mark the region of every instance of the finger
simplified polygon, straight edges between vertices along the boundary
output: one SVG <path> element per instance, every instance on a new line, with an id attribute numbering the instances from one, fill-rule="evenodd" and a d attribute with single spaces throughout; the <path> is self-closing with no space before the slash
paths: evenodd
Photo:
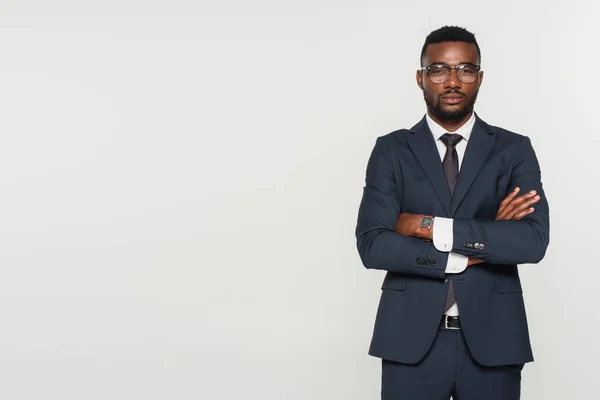
<path id="1" fill-rule="evenodd" d="M 534 197 L 538 194 L 537 193 L 536 191 L 531 191 L 527 193 L 520 196 L 519 196 L 510 203 L 513 205 L 518 205 L 525 202 Z"/>
<path id="2" fill-rule="evenodd" d="M 517 210 L 509 214 L 505 219 L 514 220 L 518 220 L 529 214 L 531 214 L 534 210 L 533 206 L 529 208 Z"/>
<path id="3" fill-rule="evenodd" d="M 506 207 L 507 212 L 511 213 L 519 211 L 519 209 L 523 209 L 527 207 L 527 205 L 523 205 L 532 198 L 536 198 L 533 196 L 536 196 L 536 191 L 532 191 L 528 193 L 520 196 L 511 201 Z"/>
<path id="4" fill-rule="evenodd" d="M 534 197 L 528 200 L 522 204 L 518 206 L 515 210 L 516 212 L 520 212 L 527 209 L 529 207 L 533 204 L 534 204 L 540 200 L 540 196 L 534 196 Z"/>
<path id="5" fill-rule="evenodd" d="M 534 212 L 536 210 L 532 207 L 528 209 L 515 215 L 512 219 L 515 220 L 519 220 L 528 215 Z"/>
<path id="6" fill-rule="evenodd" d="M 502 208 L 506 206 L 507 204 L 511 202 L 518 193 L 520 189 L 519 187 L 516 187 L 513 191 L 504 198 L 500 204 L 500 208 Z"/>
<path id="7" fill-rule="evenodd" d="M 503 203 L 507 204 L 517 195 L 520 190 L 519 186 L 518 188 L 517 186 L 513 191 L 506 196 L 502 202 Z"/>
<path id="8" fill-rule="evenodd" d="M 506 206 L 508 204 L 513 200 L 520 190 L 520 189 L 521 188 L 517 187 L 507 196 L 506 196 L 500 204 L 499 209 L 497 213 L 497 215 L 501 213 Z"/>
<path id="9" fill-rule="evenodd" d="M 541 196 L 540 195 L 536 195 L 536 196 L 532 198 L 531 203 L 532 204 L 536 203 L 537 202 L 541 199 Z"/>
<path id="10" fill-rule="evenodd" d="M 511 204 L 506 210 L 503 216 L 503 219 L 515 219 L 518 215 L 524 211 L 528 210 L 530 206 L 540 200 L 540 196 L 536 196 L 521 204 Z"/>
<path id="11" fill-rule="evenodd" d="M 529 206 L 538 202 L 541 198 L 541 196 L 537 195 L 527 201 L 528 206 Z"/>
<path id="12" fill-rule="evenodd" d="M 520 189 L 521 188 L 517 187 L 501 202 L 498 210 L 496 215 L 496 219 L 502 219 L 506 217 L 506 212 L 508 211 L 507 206 L 513 202 Z"/>

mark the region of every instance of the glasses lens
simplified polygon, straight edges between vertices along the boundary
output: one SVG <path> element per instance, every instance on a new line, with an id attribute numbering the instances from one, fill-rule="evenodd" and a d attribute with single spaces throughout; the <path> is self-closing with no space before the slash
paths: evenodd
<path id="1" fill-rule="evenodd" d="M 476 67 L 469 65 L 463 65 L 458 67 L 458 76 L 461 81 L 465 83 L 470 83 L 474 82 L 477 76 L 477 72 L 478 72 Z"/>
<path id="2" fill-rule="evenodd" d="M 433 83 L 440 83 L 445 82 L 449 74 L 449 68 L 445 66 L 441 65 L 434 65 L 429 67 L 428 72 L 430 78 Z"/>

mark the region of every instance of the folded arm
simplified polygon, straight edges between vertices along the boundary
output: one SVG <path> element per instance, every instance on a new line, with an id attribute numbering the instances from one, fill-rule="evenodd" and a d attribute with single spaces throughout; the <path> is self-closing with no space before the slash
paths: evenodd
<path id="1" fill-rule="evenodd" d="M 465 256 L 477 258 L 490 263 L 503 264 L 537 263 L 544 257 L 549 241 L 549 212 L 548 203 L 543 191 L 539 164 L 529 138 L 524 138 L 515 159 L 510 185 L 511 188 L 520 187 L 521 193 L 535 190 L 539 196 L 539 201 L 536 205 L 534 211 L 525 216 L 520 220 L 508 220 L 480 221 L 472 219 L 454 219 L 453 232 L 453 246 L 452 251 Z"/>
<path id="2" fill-rule="evenodd" d="M 396 177 L 389 151 L 383 138 L 378 138 L 367 165 L 366 182 L 359 210 L 356 230 L 357 248 L 364 266 L 370 269 L 386 270 L 425 277 L 444 279 L 448 253 L 438 251 L 431 242 L 426 242 L 419 238 L 399 234 L 395 232 L 396 223 L 400 214 L 402 193 L 400 185 L 396 186 Z"/>

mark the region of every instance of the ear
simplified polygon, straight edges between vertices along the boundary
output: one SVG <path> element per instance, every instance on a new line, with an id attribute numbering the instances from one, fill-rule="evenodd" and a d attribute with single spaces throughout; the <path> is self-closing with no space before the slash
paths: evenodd
<path id="1" fill-rule="evenodd" d="M 425 90 L 423 88 L 423 77 L 422 70 L 417 70 L 416 73 L 416 80 L 418 85 L 421 90 Z"/>
<path id="2" fill-rule="evenodd" d="M 479 83 L 478 90 L 481 85 L 483 81 L 484 76 L 484 72 L 482 70 L 479 74 Z"/>

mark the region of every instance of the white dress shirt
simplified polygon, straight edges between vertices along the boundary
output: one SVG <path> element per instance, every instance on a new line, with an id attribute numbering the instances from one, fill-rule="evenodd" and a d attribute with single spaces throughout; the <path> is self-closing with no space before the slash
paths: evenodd
<path id="1" fill-rule="evenodd" d="M 449 252 L 445 273 L 454 274 L 461 273 L 467 268 L 468 258 L 459 254 L 451 252 L 453 245 L 453 219 L 439 217 L 435 217 L 434 221 L 433 238 L 434 247 L 439 251 L 445 252 Z M 446 145 L 440 140 L 441 136 L 447 133 L 455 134 L 459 134 L 464 138 L 455 146 L 458 156 L 459 172 L 466 149 L 475 121 L 475 114 L 473 113 L 470 119 L 457 130 L 454 132 L 449 132 L 438 124 L 427 114 L 426 119 L 428 125 L 432 133 L 442 162 L 446 151 Z M 456 302 L 445 314 L 451 316 L 456 316 L 459 314 Z"/>

